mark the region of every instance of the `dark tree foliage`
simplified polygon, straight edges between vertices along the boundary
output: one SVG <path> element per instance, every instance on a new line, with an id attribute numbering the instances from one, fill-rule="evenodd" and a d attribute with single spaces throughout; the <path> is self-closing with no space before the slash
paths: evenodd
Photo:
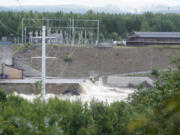
<path id="1" fill-rule="evenodd" d="M 0 23 L 0 39 L 2 36 L 15 37 L 13 36 L 20 37 L 21 35 L 21 22 L 22 18 L 35 18 L 33 19 L 42 18 L 63 18 L 88 19 L 99 19 L 100 21 L 100 38 L 103 39 L 103 38 L 117 40 L 121 38 L 126 38 L 127 34 L 128 34 L 134 31 L 150 31 L 165 32 L 169 31 L 170 32 L 176 32 L 180 31 L 180 15 L 178 14 L 154 14 L 150 12 L 149 12 L 142 14 L 115 14 L 95 13 L 91 10 L 84 14 L 65 13 L 61 12 L 52 13 L 46 12 L 42 13 L 36 12 L 29 11 L 31 12 L 0 12 L 0 20 L 2 23 Z M 3 22 L 6 26 L 2 25 Z"/>
<path id="2" fill-rule="evenodd" d="M 133 108 L 134 112 L 136 113 L 134 119 L 128 127 L 130 131 L 134 132 L 138 132 L 139 130 L 144 133 L 151 135 L 179 135 L 180 133 L 180 127 L 179 129 L 180 121 L 180 69 L 179 67 L 180 63 L 180 59 L 174 59 L 172 64 L 176 65 L 177 69 L 177 70 L 174 71 L 170 68 L 168 72 L 160 73 L 158 78 L 159 78 L 157 82 L 155 82 L 155 87 L 150 89 L 141 89 L 137 90 L 134 94 L 131 95 L 130 99 L 130 103 Z"/>
<path id="3" fill-rule="evenodd" d="M 7 98 L 5 93 L 0 89 L 0 102 L 5 102 Z"/>

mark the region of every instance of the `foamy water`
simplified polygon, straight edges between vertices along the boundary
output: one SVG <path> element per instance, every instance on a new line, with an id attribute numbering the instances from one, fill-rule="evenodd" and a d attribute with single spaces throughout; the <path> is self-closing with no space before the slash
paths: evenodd
<path id="1" fill-rule="evenodd" d="M 94 84 L 90 81 L 85 81 L 87 82 L 80 83 L 81 89 L 82 89 L 82 93 L 78 96 L 72 95 L 65 95 L 59 94 L 61 95 L 50 94 L 46 94 L 46 100 L 50 99 L 51 98 L 58 97 L 59 99 L 66 100 L 74 101 L 81 100 L 83 103 L 92 101 L 93 100 L 97 100 L 95 101 L 110 103 L 108 104 L 118 101 L 125 101 L 127 98 L 129 94 L 134 92 L 134 89 L 126 88 L 119 88 L 103 86 L 103 85 L 98 83 Z M 15 95 L 18 95 L 28 100 L 28 101 L 32 101 L 37 98 L 41 96 L 40 95 L 36 95 L 32 94 L 32 95 L 19 94 L 15 93 Z"/>

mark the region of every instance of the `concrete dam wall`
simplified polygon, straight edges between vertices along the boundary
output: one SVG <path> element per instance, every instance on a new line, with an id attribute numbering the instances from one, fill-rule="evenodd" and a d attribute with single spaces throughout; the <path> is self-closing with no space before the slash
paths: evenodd
<path id="1" fill-rule="evenodd" d="M 34 83 L 16 83 L 18 84 L 14 83 L 0 83 L 0 88 L 7 94 L 12 94 L 14 92 L 30 95 L 31 94 L 39 94 L 41 93 L 41 89 L 37 88 L 37 85 Z M 73 95 L 79 95 L 77 94 L 81 92 L 81 91 L 80 87 L 78 83 L 77 84 L 71 83 L 73 84 L 68 83 L 67 85 L 67 83 L 61 84 L 56 84 L 52 83 L 54 84 L 46 84 L 46 90 L 47 94 L 55 94 L 59 95 L 60 94 L 64 94 L 69 93 Z"/>

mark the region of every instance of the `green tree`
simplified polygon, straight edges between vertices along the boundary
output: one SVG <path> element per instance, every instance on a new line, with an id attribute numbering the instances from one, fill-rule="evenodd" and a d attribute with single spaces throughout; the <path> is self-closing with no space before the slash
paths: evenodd
<path id="1" fill-rule="evenodd" d="M 178 70 L 174 70 L 174 71 L 170 69 L 168 72 L 164 72 L 159 75 L 160 76 L 158 80 L 155 84 L 155 87 L 150 89 L 140 89 L 135 92 L 131 97 L 131 104 L 135 110 L 136 114 L 133 121 L 129 124 L 129 130 L 133 132 L 139 132 L 139 130 L 142 132 L 152 135 L 156 134 L 163 135 L 176 135 L 180 134 L 180 131 L 178 126 L 176 125 L 180 125 L 180 119 L 179 121 L 180 111 L 180 104 L 179 100 L 180 94 L 180 69 L 178 65 L 180 65 L 180 59 L 177 59 L 172 62 L 176 65 L 177 69 Z"/>
<path id="2" fill-rule="evenodd" d="M 146 32 L 147 32 L 150 31 L 148 32 L 152 31 L 152 29 L 149 25 L 147 21 L 143 21 L 145 22 L 142 22 L 141 27 L 141 31 Z"/>

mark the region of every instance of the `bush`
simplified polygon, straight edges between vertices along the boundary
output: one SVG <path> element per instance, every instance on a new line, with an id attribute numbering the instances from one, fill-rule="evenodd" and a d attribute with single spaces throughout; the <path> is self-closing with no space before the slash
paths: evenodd
<path id="1" fill-rule="evenodd" d="M 115 53 L 115 56 L 119 56 L 120 54 L 119 53 Z"/>
<path id="2" fill-rule="evenodd" d="M 64 61 L 67 62 L 72 62 L 72 56 L 68 53 L 67 52 L 64 56 Z"/>
<path id="3" fill-rule="evenodd" d="M 29 43 L 24 43 L 24 49 L 26 49 L 30 47 L 32 45 Z"/>
<path id="4" fill-rule="evenodd" d="M 7 98 L 6 99 L 6 95 L 0 88 L 0 102 L 5 102 Z"/>
<path id="5" fill-rule="evenodd" d="M 153 69 L 151 72 L 151 75 L 155 77 L 158 77 L 159 75 L 159 71 L 157 69 Z"/>
<path id="6" fill-rule="evenodd" d="M 57 49 L 61 46 L 59 45 L 53 45 L 54 48 Z"/>
<path id="7" fill-rule="evenodd" d="M 39 94 L 42 90 L 42 81 L 37 81 L 35 84 L 36 89 Z"/>
<path id="8" fill-rule="evenodd" d="M 77 135 L 90 135 L 88 132 L 88 130 L 84 128 L 83 128 L 79 129 L 79 131 L 77 133 Z"/>

